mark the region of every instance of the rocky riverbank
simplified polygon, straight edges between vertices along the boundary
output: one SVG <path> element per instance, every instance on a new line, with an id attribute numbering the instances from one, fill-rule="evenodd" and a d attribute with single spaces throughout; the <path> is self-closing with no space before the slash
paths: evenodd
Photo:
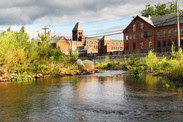
<path id="1" fill-rule="evenodd" d="M 57 66 L 57 68 L 47 69 L 49 70 L 48 72 L 32 73 L 6 73 L 1 75 L 0 78 L 0 82 L 4 82 L 20 80 L 30 80 L 39 78 L 50 77 L 59 77 L 68 76 L 81 75 L 85 75 L 97 73 L 103 72 L 103 70 L 100 70 L 96 69 L 94 63 L 92 61 L 86 60 L 83 61 L 79 59 L 73 64 L 77 66 L 65 67 L 61 67 L 60 66 L 59 71 Z M 78 68 L 73 68 L 73 67 L 77 67 Z M 58 71 L 56 71 L 57 69 Z"/>

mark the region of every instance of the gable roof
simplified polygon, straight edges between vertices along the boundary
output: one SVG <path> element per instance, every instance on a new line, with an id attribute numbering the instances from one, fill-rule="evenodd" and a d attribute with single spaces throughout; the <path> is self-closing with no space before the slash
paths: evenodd
<path id="1" fill-rule="evenodd" d="M 152 20 L 151 21 L 151 17 L 146 17 L 138 15 L 136 15 L 151 25 L 154 26 L 154 24 Z"/>
<path id="2" fill-rule="evenodd" d="M 53 44 L 58 42 L 62 37 L 63 36 L 58 36 L 56 37 L 51 41 L 49 43 Z"/>
<path id="3" fill-rule="evenodd" d="M 56 37 L 51 41 L 48 43 L 54 44 L 61 40 L 61 39 L 65 39 L 67 42 L 68 43 L 69 43 L 65 37 L 63 36 L 58 36 Z"/>
<path id="4" fill-rule="evenodd" d="M 123 31 L 123 33 L 136 18 L 139 18 L 143 20 L 149 24 L 154 27 L 159 27 L 171 25 L 177 24 L 177 14 L 175 13 L 171 13 L 173 14 L 169 14 L 156 17 L 146 17 L 138 15 L 132 20 L 132 21 Z M 180 23 L 183 23 L 183 13 L 180 13 Z"/>
<path id="5" fill-rule="evenodd" d="M 73 31 L 76 30 L 83 30 L 79 22 L 78 21 L 73 29 Z"/>

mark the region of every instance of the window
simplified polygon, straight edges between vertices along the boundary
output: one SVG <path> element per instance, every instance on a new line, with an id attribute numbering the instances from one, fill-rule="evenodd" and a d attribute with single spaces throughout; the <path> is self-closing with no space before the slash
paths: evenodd
<path id="1" fill-rule="evenodd" d="M 180 33 L 183 34 L 183 28 L 181 28 Z"/>
<path id="2" fill-rule="evenodd" d="M 166 40 L 164 40 L 163 43 L 163 47 L 166 47 Z"/>
<path id="3" fill-rule="evenodd" d="M 168 34 L 170 37 L 171 33 L 171 30 L 168 30 Z"/>
<path id="4" fill-rule="evenodd" d="M 130 35 L 130 40 L 132 40 L 132 35 Z"/>
<path id="5" fill-rule="evenodd" d="M 127 42 L 126 44 L 126 50 L 128 50 L 128 46 L 129 46 Z"/>
<path id="6" fill-rule="evenodd" d="M 126 40 L 128 40 L 128 34 L 126 37 Z"/>
<path id="7" fill-rule="evenodd" d="M 147 33 L 147 36 L 150 37 L 152 36 L 152 32 L 151 31 Z"/>
<path id="8" fill-rule="evenodd" d="M 183 40 L 181 40 L 180 44 L 182 47 L 183 43 Z"/>
<path id="9" fill-rule="evenodd" d="M 82 32 L 79 32 L 79 35 L 82 36 Z"/>
<path id="10" fill-rule="evenodd" d="M 141 28 L 143 31 L 144 26 L 142 22 L 141 24 Z"/>
<path id="11" fill-rule="evenodd" d="M 136 25 L 133 25 L 133 31 L 136 31 Z"/>
<path id="12" fill-rule="evenodd" d="M 159 37 L 161 36 L 161 32 L 159 30 L 157 33 L 158 38 Z"/>
<path id="13" fill-rule="evenodd" d="M 177 39 L 174 39 L 174 45 L 177 46 L 178 44 L 178 43 Z"/>
<path id="14" fill-rule="evenodd" d="M 137 38 L 136 37 L 135 33 L 133 36 L 133 39 Z"/>
<path id="15" fill-rule="evenodd" d="M 158 42 L 157 46 L 160 47 L 161 47 L 161 41 L 158 41 Z"/>
<path id="16" fill-rule="evenodd" d="M 141 38 L 143 38 L 143 33 L 141 33 Z"/>
<path id="17" fill-rule="evenodd" d="M 149 42 L 149 48 L 152 48 L 152 42 Z"/>
<path id="18" fill-rule="evenodd" d="M 133 42 L 133 49 L 136 49 L 136 44 L 137 43 Z"/>
<path id="19" fill-rule="evenodd" d="M 163 36 L 166 36 L 166 30 L 163 31 Z"/>
<path id="20" fill-rule="evenodd" d="M 174 32 L 175 36 L 177 34 L 177 30 L 175 28 Z"/>
<path id="21" fill-rule="evenodd" d="M 145 36 L 145 38 L 150 37 L 152 36 L 152 32 L 151 31 L 149 32 L 145 32 L 144 38 Z"/>
<path id="22" fill-rule="evenodd" d="M 141 49 L 143 49 L 143 45 L 144 47 L 143 42 L 140 43 Z"/>
<path id="23" fill-rule="evenodd" d="M 172 41 L 170 40 L 168 40 L 168 46 L 172 46 Z"/>

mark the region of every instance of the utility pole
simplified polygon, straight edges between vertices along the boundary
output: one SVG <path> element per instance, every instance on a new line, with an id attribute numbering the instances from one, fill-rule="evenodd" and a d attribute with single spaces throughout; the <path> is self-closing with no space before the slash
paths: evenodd
<path id="1" fill-rule="evenodd" d="M 44 25 L 44 28 L 41 28 L 46 32 L 44 32 L 46 36 L 47 32 L 48 28 L 49 29 L 47 25 Z"/>
<path id="2" fill-rule="evenodd" d="M 179 9 L 178 2 L 179 1 L 176 1 L 177 13 L 177 27 L 178 41 L 178 50 L 180 47 L 180 27 L 179 18 L 179 14 L 178 7 Z"/>

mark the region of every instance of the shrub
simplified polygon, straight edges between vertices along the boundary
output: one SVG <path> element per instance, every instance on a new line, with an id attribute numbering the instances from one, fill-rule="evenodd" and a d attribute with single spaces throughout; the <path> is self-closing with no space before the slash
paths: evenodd
<path id="1" fill-rule="evenodd" d="M 133 72 L 131 72 L 135 75 L 138 75 L 142 73 L 142 70 L 138 67 L 137 66 Z"/>
<path id="2" fill-rule="evenodd" d="M 145 59 L 145 63 L 146 63 L 148 69 L 151 70 L 157 70 L 158 69 L 158 65 L 159 61 L 157 57 L 156 58 L 156 53 L 155 55 L 151 49 L 148 53 L 148 55 Z"/>
<path id="3" fill-rule="evenodd" d="M 140 53 L 138 52 L 134 54 L 130 57 L 130 65 L 133 66 L 137 65 L 139 63 L 140 57 Z"/>
<path id="4" fill-rule="evenodd" d="M 170 76 L 173 80 L 177 80 L 182 81 L 183 77 L 183 66 L 179 67 L 178 67 L 170 70 Z"/>

